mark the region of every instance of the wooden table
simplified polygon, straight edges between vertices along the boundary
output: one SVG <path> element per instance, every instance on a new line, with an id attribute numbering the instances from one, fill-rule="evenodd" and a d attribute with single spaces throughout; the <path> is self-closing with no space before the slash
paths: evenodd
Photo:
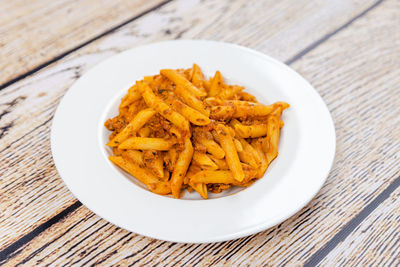
<path id="1" fill-rule="evenodd" d="M 283 1 L 218 1 L 182 0 L 162 1 L 158 0 L 106 1 L 83 0 L 31 1 L 0 1 L 0 265 L 87 265 L 91 264 L 110 265 L 183 265 L 302 265 L 400 265 L 400 4 L 398 0 Z M 263 52 L 285 62 L 310 81 L 326 102 L 333 116 L 337 137 L 337 152 L 333 168 L 324 186 L 315 198 L 297 214 L 280 224 L 256 235 L 226 242 L 209 244 L 178 244 L 151 239 L 125 231 L 98 217 L 81 204 L 68 190 L 60 178 L 52 160 L 49 136 L 53 116 L 59 102 L 70 86 L 84 73 L 99 62 L 128 48 L 157 41 L 170 39 L 207 39 L 237 43 Z"/>

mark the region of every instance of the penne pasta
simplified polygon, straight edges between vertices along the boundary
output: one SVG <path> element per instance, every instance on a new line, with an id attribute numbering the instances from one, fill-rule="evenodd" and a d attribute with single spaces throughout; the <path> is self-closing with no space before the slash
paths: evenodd
<path id="1" fill-rule="evenodd" d="M 235 111 L 235 107 L 233 106 L 213 106 L 215 107 L 211 107 L 210 114 L 210 118 L 214 119 L 215 120 L 228 120 L 234 117 Z"/>
<path id="2" fill-rule="evenodd" d="M 242 91 L 244 88 L 245 87 L 234 85 L 236 86 L 225 86 L 218 96 L 219 96 L 220 99 L 230 99 L 238 93 Z"/>
<path id="3" fill-rule="evenodd" d="M 220 88 L 223 82 L 223 79 L 221 73 L 218 71 L 217 71 L 214 76 L 211 82 L 210 87 L 208 92 L 208 96 L 212 97 L 218 95 L 219 91 L 220 93 Z"/>
<path id="4" fill-rule="evenodd" d="M 238 153 L 239 157 L 239 159 L 243 162 L 248 164 L 252 167 L 254 168 L 258 168 L 259 167 L 259 163 L 258 158 L 255 154 L 257 153 L 254 148 L 243 139 L 240 139 L 240 141 L 243 147 L 243 151 Z"/>
<path id="5" fill-rule="evenodd" d="M 235 179 L 240 182 L 244 179 L 244 175 L 234 143 L 227 127 L 221 124 L 216 125 L 216 130 L 221 146 L 225 152 L 226 160 L 229 167 Z"/>
<path id="6" fill-rule="evenodd" d="M 123 158 L 127 159 L 140 166 L 144 166 L 144 160 L 143 162 L 142 152 L 138 150 L 122 150 L 121 154 Z"/>
<path id="7" fill-rule="evenodd" d="M 192 183 L 216 184 L 230 184 L 242 186 L 243 185 L 250 181 L 254 176 L 253 177 L 254 173 L 255 172 L 251 171 L 246 172 L 246 179 L 242 182 L 240 182 L 235 179 L 230 171 L 216 170 L 205 170 L 196 173 L 189 178 Z"/>
<path id="8" fill-rule="evenodd" d="M 197 64 L 193 64 L 192 71 L 192 75 L 191 82 L 198 88 L 203 88 L 203 84 L 204 80 L 202 72 L 200 68 Z M 202 91 L 204 91 L 203 89 Z"/>
<path id="9" fill-rule="evenodd" d="M 222 171 L 224 170 L 217 171 L 213 171 L 205 170 L 207 171 L 202 171 L 198 172 L 190 178 L 190 181 L 194 183 L 201 183 L 208 184 L 213 183 L 232 184 L 239 185 L 240 183 L 235 179 L 230 171 Z"/>
<path id="10" fill-rule="evenodd" d="M 214 170 L 218 169 L 218 166 L 204 153 L 202 153 L 195 151 L 193 155 L 193 162 L 197 164 L 200 168 L 214 169 Z"/>
<path id="11" fill-rule="evenodd" d="M 164 163 L 163 156 L 160 151 L 150 150 L 146 150 L 143 154 L 143 160 L 146 167 L 150 170 L 159 178 L 164 181 L 164 170 L 163 165 Z"/>
<path id="12" fill-rule="evenodd" d="M 184 176 L 185 176 L 193 155 L 193 147 L 191 142 L 189 138 L 185 138 L 184 150 L 180 153 L 175 165 L 171 178 L 171 188 L 174 198 L 179 198 L 181 189 L 183 182 Z"/>
<path id="13" fill-rule="evenodd" d="M 235 118 L 244 118 L 248 117 L 265 116 L 269 114 L 273 111 L 275 107 L 272 105 L 267 106 L 262 104 L 255 103 L 251 103 L 248 105 L 236 105 L 235 107 L 235 111 L 232 117 Z"/>
<path id="14" fill-rule="evenodd" d="M 111 156 L 110 155 L 109 160 L 136 178 L 146 185 L 150 190 L 156 193 L 163 193 L 167 194 L 169 193 L 165 193 L 165 187 L 163 191 L 157 190 L 157 184 L 159 184 L 159 179 L 146 169 L 142 168 L 138 165 L 134 163 L 128 161 L 122 157 L 115 156 Z"/>
<path id="15" fill-rule="evenodd" d="M 121 102 L 120 107 L 121 108 L 131 105 L 134 102 L 140 99 L 141 97 L 140 93 L 136 84 L 134 85 L 128 89 L 128 94 L 123 98 Z"/>
<path id="16" fill-rule="evenodd" d="M 189 182 L 189 184 L 195 191 L 199 193 L 202 198 L 207 199 L 208 195 L 207 187 L 206 184 L 202 183 L 197 183 Z"/>
<path id="17" fill-rule="evenodd" d="M 171 141 L 166 140 L 162 138 L 158 138 L 138 137 L 131 137 L 118 146 L 119 149 L 129 149 L 152 150 L 166 150 L 171 149 L 172 145 Z"/>
<path id="18" fill-rule="evenodd" d="M 106 145 L 112 147 L 117 146 L 131 136 L 141 128 L 155 113 L 154 109 L 149 108 L 143 110 L 138 113 L 137 114 L 131 122 L 118 134 Z"/>
<path id="19" fill-rule="evenodd" d="M 205 109 L 205 104 L 195 96 L 188 91 L 186 90 L 182 87 L 177 87 L 175 90 L 176 94 L 181 97 L 184 102 L 185 103 L 190 107 L 196 110 L 204 115 L 208 117 L 209 115 L 209 111 Z"/>
<path id="20" fill-rule="evenodd" d="M 190 107 L 178 100 L 173 98 L 171 99 L 167 99 L 166 102 L 187 119 L 192 123 L 196 125 L 202 126 L 207 125 L 211 122 L 209 118 L 209 117 Z"/>
<path id="21" fill-rule="evenodd" d="M 142 91 L 142 95 L 147 105 L 153 108 L 162 116 L 174 124 L 179 128 L 186 131 L 189 131 L 189 122 L 180 114 L 173 110 L 165 103 L 162 100 L 155 96 L 151 89 L 147 84 L 141 83 L 140 82 L 140 86 Z"/>
<path id="22" fill-rule="evenodd" d="M 259 167 L 258 171 L 257 178 L 261 178 L 263 176 L 269 165 L 269 163 L 266 156 L 263 152 L 260 142 L 254 141 L 253 140 L 252 145 L 253 147 L 259 156 L 260 164 L 259 162 Z"/>
<path id="23" fill-rule="evenodd" d="M 243 148 L 241 143 L 240 142 L 240 141 L 235 138 L 233 138 L 233 139 L 235 146 L 237 152 L 243 152 Z"/>
<path id="24" fill-rule="evenodd" d="M 206 147 L 207 152 L 219 159 L 221 159 L 225 157 L 225 153 L 224 151 L 214 140 L 210 139 L 202 138 L 197 138 L 198 142 Z"/>
<path id="25" fill-rule="evenodd" d="M 228 164 L 227 164 L 225 159 L 219 159 L 215 157 L 212 155 L 208 156 L 211 158 L 218 167 L 219 169 L 224 170 L 229 170 L 229 168 Z"/>
<path id="26" fill-rule="evenodd" d="M 150 182 L 149 187 L 152 192 L 158 194 L 162 195 L 166 195 L 171 193 L 171 187 L 170 182 L 166 181 L 161 181 L 163 182 L 151 183 Z"/>
<path id="27" fill-rule="evenodd" d="M 266 153 L 266 156 L 268 164 L 274 160 L 277 157 L 278 153 L 278 146 L 280 130 L 280 118 L 281 108 L 278 108 L 276 111 L 267 118 L 267 134 L 269 138 L 269 145 L 268 149 Z"/>
<path id="28" fill-rule="evenodd" d="M 186 90 L 192 94 L 199 97 L 202 97 L 208 95 L 204 91 L 200 89 L 195 86 L 189 81 L 184 77 L 174 70 L 168 69 L 164 69 L 160 71 L 161 74 L 169 79 L 174 83 L 175 83 L 177 87 L 181 87 L 184 90 Z"/>
<path id="29" fill-rule="evenodd" d="M 150 131 L 151 131 L 149 127 L 144 127 L 140 129 L 139 129 L 138 133 L 139 137 L 148 137 L 150 135 Z"/>
<path id="30" fill-rule="evenodd" d="M 234 120 L 231 120 L 230 124 L 234 129 L 237 136 L 243 138 L 255 138 L 265 136 L 267 135 L 267 126 L 266 124 L 246 125 L 241 124 L 237 119 L 232 119 Z"/>

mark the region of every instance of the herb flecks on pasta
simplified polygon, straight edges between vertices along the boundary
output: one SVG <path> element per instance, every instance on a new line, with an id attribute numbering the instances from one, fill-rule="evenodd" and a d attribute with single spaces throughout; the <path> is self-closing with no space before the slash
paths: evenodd
<path id="1" fill-rule="evenodd" d="M 284 102 L 277 102 L 270 105 L 260 104 L 253 95 L 243 91 L 244 87 L 225 83 L 221 72 L 217 71 L 213 77 L 206 79 L 198 65 L 194 64 L 190 69 L 162 69 L 159 75 L 146 76 L 131 87 L 121 101 L 118 116 L 107 120 L 104 126 L 112 132 L 106 145 L 113 149 L 113 156 L 109 157 L 110 161 L 146 185 L 150 191 L 163 195 L 171 194 L 178 199 L 184 189 L 197 192 L 206 200 L 208 192 L 219 193 L 233 186 L 247 187 L 263 176 L 270 163 L 278 156 L 278 147 L 280 131 L 284 124 L 280 115 L 290 105 Z"/>

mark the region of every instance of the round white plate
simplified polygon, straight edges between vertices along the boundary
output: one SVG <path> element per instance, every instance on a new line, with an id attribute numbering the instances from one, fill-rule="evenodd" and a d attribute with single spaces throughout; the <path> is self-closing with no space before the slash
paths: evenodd
<path id="1" fill-rule="evenodd" d="M 70 190 L 81 202 L 98 215 L 118 226 L 145 236 L 169 241 L 195 243 L 224 241 L 260 232 L 283 221 L 294 214 L 309 202 L 322 186 L 330 170 L 335 155 L 335 130 L 329 111 L 321 98 L 309 83 L 289 67 L 263 54 L 237 45 L 208 41 L 185 40 L 161 42 L 134 48 L 112 57 L 93 68 L 75 82 L 66 94 L 58 107 L 52 126 L 51 141 L 53 157 L 60 175 Z M 231 82 L 245 86 L 247 91 L 255 95 L 261 103 L 269 104 L 278 101 L 286 101 L 292 106 L 284 111 L 283 118 L 285 125 L 282 130 L 279 147 L 279 157 L 272 162 L 263 178 L 245 190 L 232 190 L 222 195 L 212 195 L 212 199 L 202 200 L 195 194 L 186 194 L 182 200 L 153 194 L 108 161 L 107 156 L 111 153 L 105 146 L 109 133 L 103 126 L 105 120 L 116 115 L 119 102 L 129 86 L 144 76 L 157 74 L 163 68 L 189 68 L 196 62 L 208 76 L 219 70 Z"/>

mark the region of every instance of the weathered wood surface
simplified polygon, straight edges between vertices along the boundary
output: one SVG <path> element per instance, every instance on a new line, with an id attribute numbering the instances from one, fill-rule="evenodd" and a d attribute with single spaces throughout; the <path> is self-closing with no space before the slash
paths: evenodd
<path id="1" fill-rule="evenodd" d="M 148 0 L 144 1 L 138 0 L 131 1 L 115 0 L 111 1 L 105 0 L 79 0 L 36 1 L 15 0 L 11 1 L 0 1 L 0 85 L 9 81 L 23 74 L 73 48 L 136 16 L 161 3 L 163 0 Z"/>
<path id="2" fill-rule="evenodd" d="M 366 9 L 368 5 L 351 9 L 354 5 L 350 2 L 343 3 L 342 8 L 336 8 L 337 14 L 330 13 L 331 4 L 320 6 L 315 3 L 304 9 L 304 12 L 296 12 L 301 6 L 293 5 L 292 1 L 280 2 L 275 5 L 260 2 L 258 6 L 247 5 L 243 2 L 221 2 L 175 1 L 141 18 L 109 36 L 105 37 L 59 61 L 34 75 L 1 91 L 0 96 L 7 104 L 2 107 L 6 113 L 0 122 L 0 128 L 4 129 L 0 145 L 0 150 L 4 156 L 4 175 L 8 177 L 3 189 L 8 198 L 0 204 L 3 210 L 13 216 L 5 216 L 0 225 L 7 230 L 7 234 L 0 237 L 0 244 L 6 246 L 53 216 L 59 211 L 72 203 L 74 199 L 59 179 L 51 159 L 48 135 L 52 117 L 60 99 L 72 83 L 85 71 L 107 57 L 130 47 L 152 41 L 183 37 L 212 39 L 223 30 L 227 32 L 236 25 L 236 18 L 240 13 L 249 18 L 248 24 L 257 24 L 251 28 L 245 25 L 237 29 L 236 34 L 222 40 L 240 43 L 247 43 L 250 28 L 255 36 L 255 48 L 275 56 L 284 55 L 283 61 L 292 57 L 300 50 L 303 49 L 322 36 L 332 31 L 362 11 L 358 8 Z M 275 45 L 270 44 L 267 39 L 259 38 L 265 30 L 265 24 L 270 24 L 271 18 L 284 10 L 296 23 L 290 22 L 292 26 L 286 26 L 286 17 L 274 23 L 279 26 L 271 27 L 269 31 L 271 36 L 281 35 L 279 39 L 292 38 L 293 32 L 297 32 L 297 41 L 294 46 L 287 46 L 286 52 L 282 52 L 282 41 L 271 40 Z M 318 29 L 318 25 L 331 21 L 340 14 L 343 20 Z M 203 15 L 211 10 L 215 11 L 212 21 Z M 302 18 L 308 20 L 311 15 L 316 19 L 311 23 L 301 23 Z M 48 174 L 37 174 L 46 169 L 50 170 Z M 321 33 L 309 35 L 315 29 Z M 33 164 L 27 171 L 25 165 Z M 275 53 L 269 47 L 276 47 Z M 170 22 L 167 27 L 164 22 Z M 30 112 L 25 112 L 28 106 Z M 325 16 L 328 12 L 330 19 Z M 261 14 L 258 10 L 265 10 Z M 159 22 L 158 27 L 154 22 Z M 20 220 L 22 215 L 25 220 Z"/>
<path id="3" fill-rule="evenodd" d="M 368 216 L 362 224 L 358 226 L 356 230 L 348 236 L 345 241 L 333 250 L 320 264 L 320 266 L 331 266 L 340 264 L 342 266 L 383 266 L 383 264 L 390 266 L 400 266 L 400 260 L 400 189 L 397 189 L 390 197 L 380 205 L 380 207 Z"/>
<path id="4" fill-rule="evenodd" d="M 391 182 L 400 175 L 396 154 L 400 149 L 399 112 L 399 58 L 398 3 L 394 0 L 384 2 L 341 30 L 341 26 L 367 9 L 373 2 L 344 1 L 340 4 L 300 1 L 258 2 L 248 6 L 245 1 L 221 2 L 174 1 L 79 50 L 30 77 L 12 85 L 0 92 L 0 98 L 5 101 L 0 110 L 4 114 L 0 120 L 1 136 L 0 151 L 0 177 L 8 177 L 0 183 L 0 230 L 6 235 L 0 236 L 0 249 L 5 248 L 76 201 L 61 182 L 51 160 L 49 138 L 49 129 L 56 106 L 68 87 L 86 70 L 105 58 L 127 48 L 152 41 L 174 38 L 201 38 L 228 41 L 246 45 L 291 63 L 295 56 L 293 67 L 309 79 L 326 101 L 334 118 L 338 139 L 338 149 L 334 168 L 324 187 L 315 199 L 299 213 L 280 225 L 254 236 L 223 243 L 200 245 L 176 244 L 154 240 L 135 235 L 115 227 L 94 215 L 84 207 L 79 208 L 62 221 L 54 225 L 23 246 L 7 259 L 9 264 L 25 261 L 30 264 L 55 262 L 64 263 L 94 263 L 106 258 L 106 264 L 124 260 L 142 264 L 148 261 L 168 263 L 224 263 L 228 264 L 251 263 L 262 264 L 304 263 Z M 249 23 L 242 24 L 237 21 L 238 14 L 246 14 Z M 311 51 L 300 58 L 295 55 L 315 43 Z"/>

